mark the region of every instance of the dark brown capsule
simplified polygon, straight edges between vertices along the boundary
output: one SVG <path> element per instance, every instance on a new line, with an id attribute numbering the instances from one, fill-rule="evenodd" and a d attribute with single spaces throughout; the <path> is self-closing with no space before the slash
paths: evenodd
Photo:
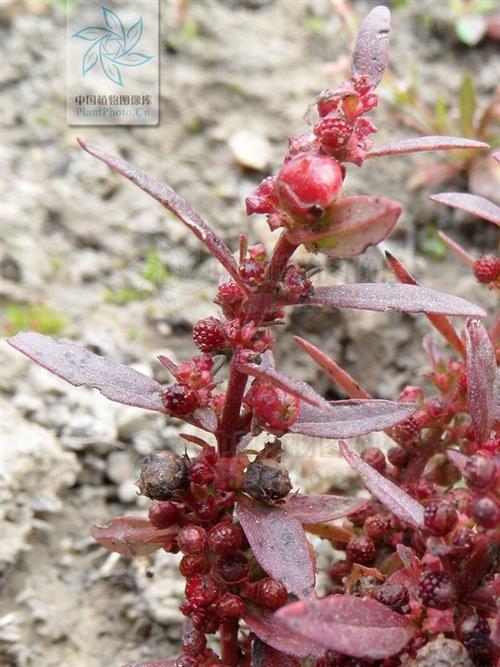
<path id="1" fill-rule="evenodd" d="M 167 451 L 165 452 L 155 453 L 151 454 L 145 458 L 142 464 L 140 475 L 137 484 L 141 494 L 155 500 L 168 500 L 177 492 L 188 485 L 188 468 L 186 458 Z"/>
<path id="2" fill-rule="evenodd" d="M 267 502 L 274 501 L 285 497 L 291 490 L 292 486 L 288 472 L 284 466 L 275 460 L 269 459 L 263 460 L 256 460 L 249 465 L 245 473 L 244 484 L 244 490 L 255 499 L 260 501 Z"/>

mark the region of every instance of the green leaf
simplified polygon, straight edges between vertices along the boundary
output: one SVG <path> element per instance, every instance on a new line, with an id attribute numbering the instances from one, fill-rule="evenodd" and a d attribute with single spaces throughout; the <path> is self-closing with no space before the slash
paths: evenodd
<path id="1" fill-rule="evenodd" d="M 474 114 L 477 104 L 474 83 L 471 76 L 466 74 L 463 78 L 461 84 L 459 94 L 460 122 L 460 132 L 466 136 L 470 137 L 474 136 Z"/>
<path id="2" fill-rule="evenodd" d="M 6 336 L 10 336 L 21 330 L 31 330 L 45 334 L 58 334 L 62 332 L 66 325 L 66 321 L 63 315 L 46 304 L 19 304 L 10 302 L 6 304 L 4 310 L 4 323 Z"/>

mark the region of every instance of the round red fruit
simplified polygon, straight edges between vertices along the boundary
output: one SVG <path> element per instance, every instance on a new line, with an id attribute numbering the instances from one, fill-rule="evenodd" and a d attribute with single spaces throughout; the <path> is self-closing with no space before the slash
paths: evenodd
<path id="1" fill-rule="evenodd" d="M 216 554 L 222 556 L 228 555 L 237 552 L 241 546 L 243 539 L 242 531 L 239 525 L 227 521 L 223 521 L 213 527 L 208 534 L 208 547 Z"/>
<path id="2" fill-rule="evenodd" d="M 193 338 L 195 343 L 200 350 L 206 354 L 225 347 L 225 338 L 222 321 L 214 317 L 208 317 L 197 322 L 193 329 Z"/>
<path id="3" fill-rule="evenodd" d="M 280 582 L 274 579 L 266 578 L 256 583 L 253 594 L 255 601 L 260 605 L 272 609 L 277 609 L 283 606 L 287 601 L 288 595 L 285 586 Z"/>
<path id="4" fill-rule="evenodd" d="M 188 524 L 181 529 L 177 536 L 177 543 L 181 552 L 185 554 L 197 554 L 205 550 L 207 537 L 205 529 L 199 526 L 192 524 Z"/>
<path id="5" fill-rule="evenodd" d="M 313 152 L 296 155 L 284 164 L 277 178 L 278 193 L 281 206 L 292 216 L 301 221 L 315 221 L 322 217 L 324 212 L 338 197 L 342 189 L 344 176 L 342 168 L 339 162 L 333 158 Z"/>
<path id="6" fill-rule="evenodd" d="M 428 505 L 424 511 L 424 525 L 426 530 L 434 536 L 442 536 L 447 534 L 456 527 L 458 516 L 454 507 L 450 504 L 446 502 L 435 502 Z"/>
<path id="7" fill-rule="evenodd" d="M 474 499 L 471 504 L 471 514 L 476 523 L 485 528 L 496 528 L 500 517 L 500 512 L 497 503 L 493 498 L 486 496 L 480 497 Z"/>
<path id="8" fill-rule="evenodd" d="M 160 529 L 169 527 L 176 523 L 179 515 L 178 507 L 173 503 L 169 501 L 154 501 L 149 509 L 148 516 L 149 520 L 153 526 Z"/>
<path id="9" fill-rule="evenodd" d="M 369 447 L 361 453 L 361 458 L 367 463 L 380 473 L 383 474 L 386 469 L 386 461 L 384 453 L 377 447 Z"/>
<path id="10" fill-rule="evenodd" d="M 198 405 L 198 400 L 195 393 L 186 386 L 179 383 L 174 383 L 163 391 L 162 399 L 166 409 L 173 417 L 181 417 L 189 415 Z"/>
<path id="11" fill-rule="evenodd" d="M 187 580 L 185 590 L 186 597 L 189 603 L 196 607 L 208 607 L 219 597 L 219 588 L 217 584 L 210 576 L 204 575 L 196 575 Z"/>
<path id="12" fill-rule="evenodd" d="M 468 486 L 474 489 L 486 489 L 493 483 L 496 472 L 496 464 L 494 460 L 478 455 L 474 455 L 466 462 L 464 470 L 464 477 Z"/>
<path id="13" fill-rule="evenodd" d="M 219 617 L 224 620 L 229 620 L 241 618 L 245 607 L 244 600 L 238 595 L 226 592 L 216 605 L 216 612 Z"/>
<path id="14" fill-rule="evenodd" d="M 430 571 L 421 576 L 419 585 L 421 598 L 423 603 L 428 606 L 442 610 L 447 609 L 452 606 L 455 596 L 453 584 L 449 576 L 444 571 Z"/>
<path id="15" fill-rule="evenodd" d="M 500 278 L 500 259 L 492 255 L 485 255 L 474 261 L 473 270 L 474 275 L 479 282 L 487 284 L 495 281 Z"/>
<path id="16" fill-rule="evenodd" d="M 376 552 L 375 546 L 373 542 L 369 537 L 362 536 L 351 538 L 347 546 L 346 551 L 349 558 L 353 561 L 359 564 L 366 565 L 371 564 L 375 558 Z"/>
<path id="17" fill-rule="evenodd" d="M 210 563 L 207 557 L 202 553 L 196 553 L 194 554 L 190 554 L 183 556 L 179 564 L 179 570 L 182 575 L 187 578 L 196 575 L 207 574 L 210 569 Z"/>

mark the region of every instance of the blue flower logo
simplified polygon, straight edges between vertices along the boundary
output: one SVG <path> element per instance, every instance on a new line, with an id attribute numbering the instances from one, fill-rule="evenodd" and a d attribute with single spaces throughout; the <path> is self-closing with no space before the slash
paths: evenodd
<path id="1" fill-rule="evenodd" d="M 91 27 L 83 28 L 72 36 L 92 43 L 85 53 L 82 60 L 82 75 L 85 76 L 99 64 L 106 77 L 118 85 L 123 86 L 123 82 L 120 67 L 137 67 L 146 63 L 153 58 L 144 53 L 133 50 L 142 38 L 143 26 L 142 17 L 126 31 L 117 13 L 110 9 L 103 6 L 102 10 L 104 21 L 106 27 Z"/>

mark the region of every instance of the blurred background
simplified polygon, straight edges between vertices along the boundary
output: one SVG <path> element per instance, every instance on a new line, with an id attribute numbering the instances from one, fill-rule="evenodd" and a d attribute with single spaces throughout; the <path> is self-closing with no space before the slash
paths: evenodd
<path id="1" fill-rule="evenodd" d="M 177 189 L 236 250 L 239 233 L 245 230 L 252 242 L 274 242 L 263 218 L 246 218 L 243 200 L 261 179 L 279 168 L 288 136 L 304 131 L 306 109 L 322 89 L 334 86 L 348 75 L 351 44 L 361 17 L 377 3 L 359 0 L 167 0 L 161 3 L 160 124 L 156 127 L 68 127 L 65 104 L 65 21 L 73 3 L 53 0 L 1 0 L 3 126 L 1 297 L 4 337 L 24 328 L 71 339 L 103 355 L 131 365 L 165 383 L 168 379 L 155 357 L 162 352 L 179 361 L 195 353 L 190 331 L 195 320 L 213 314 L 217 267 L 186 229 L 149 198 L 77 148 L 77 135 L 120 155 Z M 93 522 L 105 523 L 111 515 L 145 511 L 146 503 L 136 493 L 134 482 L 142 456 L 166 446 L 181 451 L 176 422 L 107 402 L 97 392 L 69 387 L 2 344 L 4 461 L 1 496 L 4 522 L 2 555 L 4 614 L 0 627 L 0 660 L 3 667 L 107 667 L 149 657 L 168 657 L 179 634 L 181 618 L 177 608 L 183 585 L 176 579 L 174 558 L 162 553 L 128 562 L 95 545 L 87 532 Z M 390 67 L 379 89 L 376 145 L 418 134 L 456 134 L 487 140 L 493 148 L 499 146 L 498 47 L 500 15 L 499 0 L 393 0 Z M 348 170 L 347 192 L 389 196 L 405 204 L 398 227 L 383 246 L 404 261 L 422 284 L 457 294 L 491 309 L 494 298 L 442 244 L 436 230 L 443 229 L 476 256 L 496 246 L 494 226 L 427 201 L 427 194 L 449 190 L 471 191 L 499 201 L 500 176 L 488 154 L 435 154 L 377 160 Z M 310 307 L 295 310 L 279 333 L 277 356 L 281 369 L 309 382 L 330 399 L 343 397 L 298 351 L 292 354 L 291 333 L 303 336 L 329 353 L 377 398 L 396 398 L 403 385 L 416 382 L 427 366 L 420 339 L 431 330 L 423 316 L 321 310 Z M 302 489 L 344 492 L 356 482 L 328 446 L 301 442 L 295 451 L 295 476 Z M 360 259 L 339 263 L 302 253 L 301 263 L 324 268 L 318 279 L 328 283 L 390 281 L 381 250 L 373 247 Z"/>

